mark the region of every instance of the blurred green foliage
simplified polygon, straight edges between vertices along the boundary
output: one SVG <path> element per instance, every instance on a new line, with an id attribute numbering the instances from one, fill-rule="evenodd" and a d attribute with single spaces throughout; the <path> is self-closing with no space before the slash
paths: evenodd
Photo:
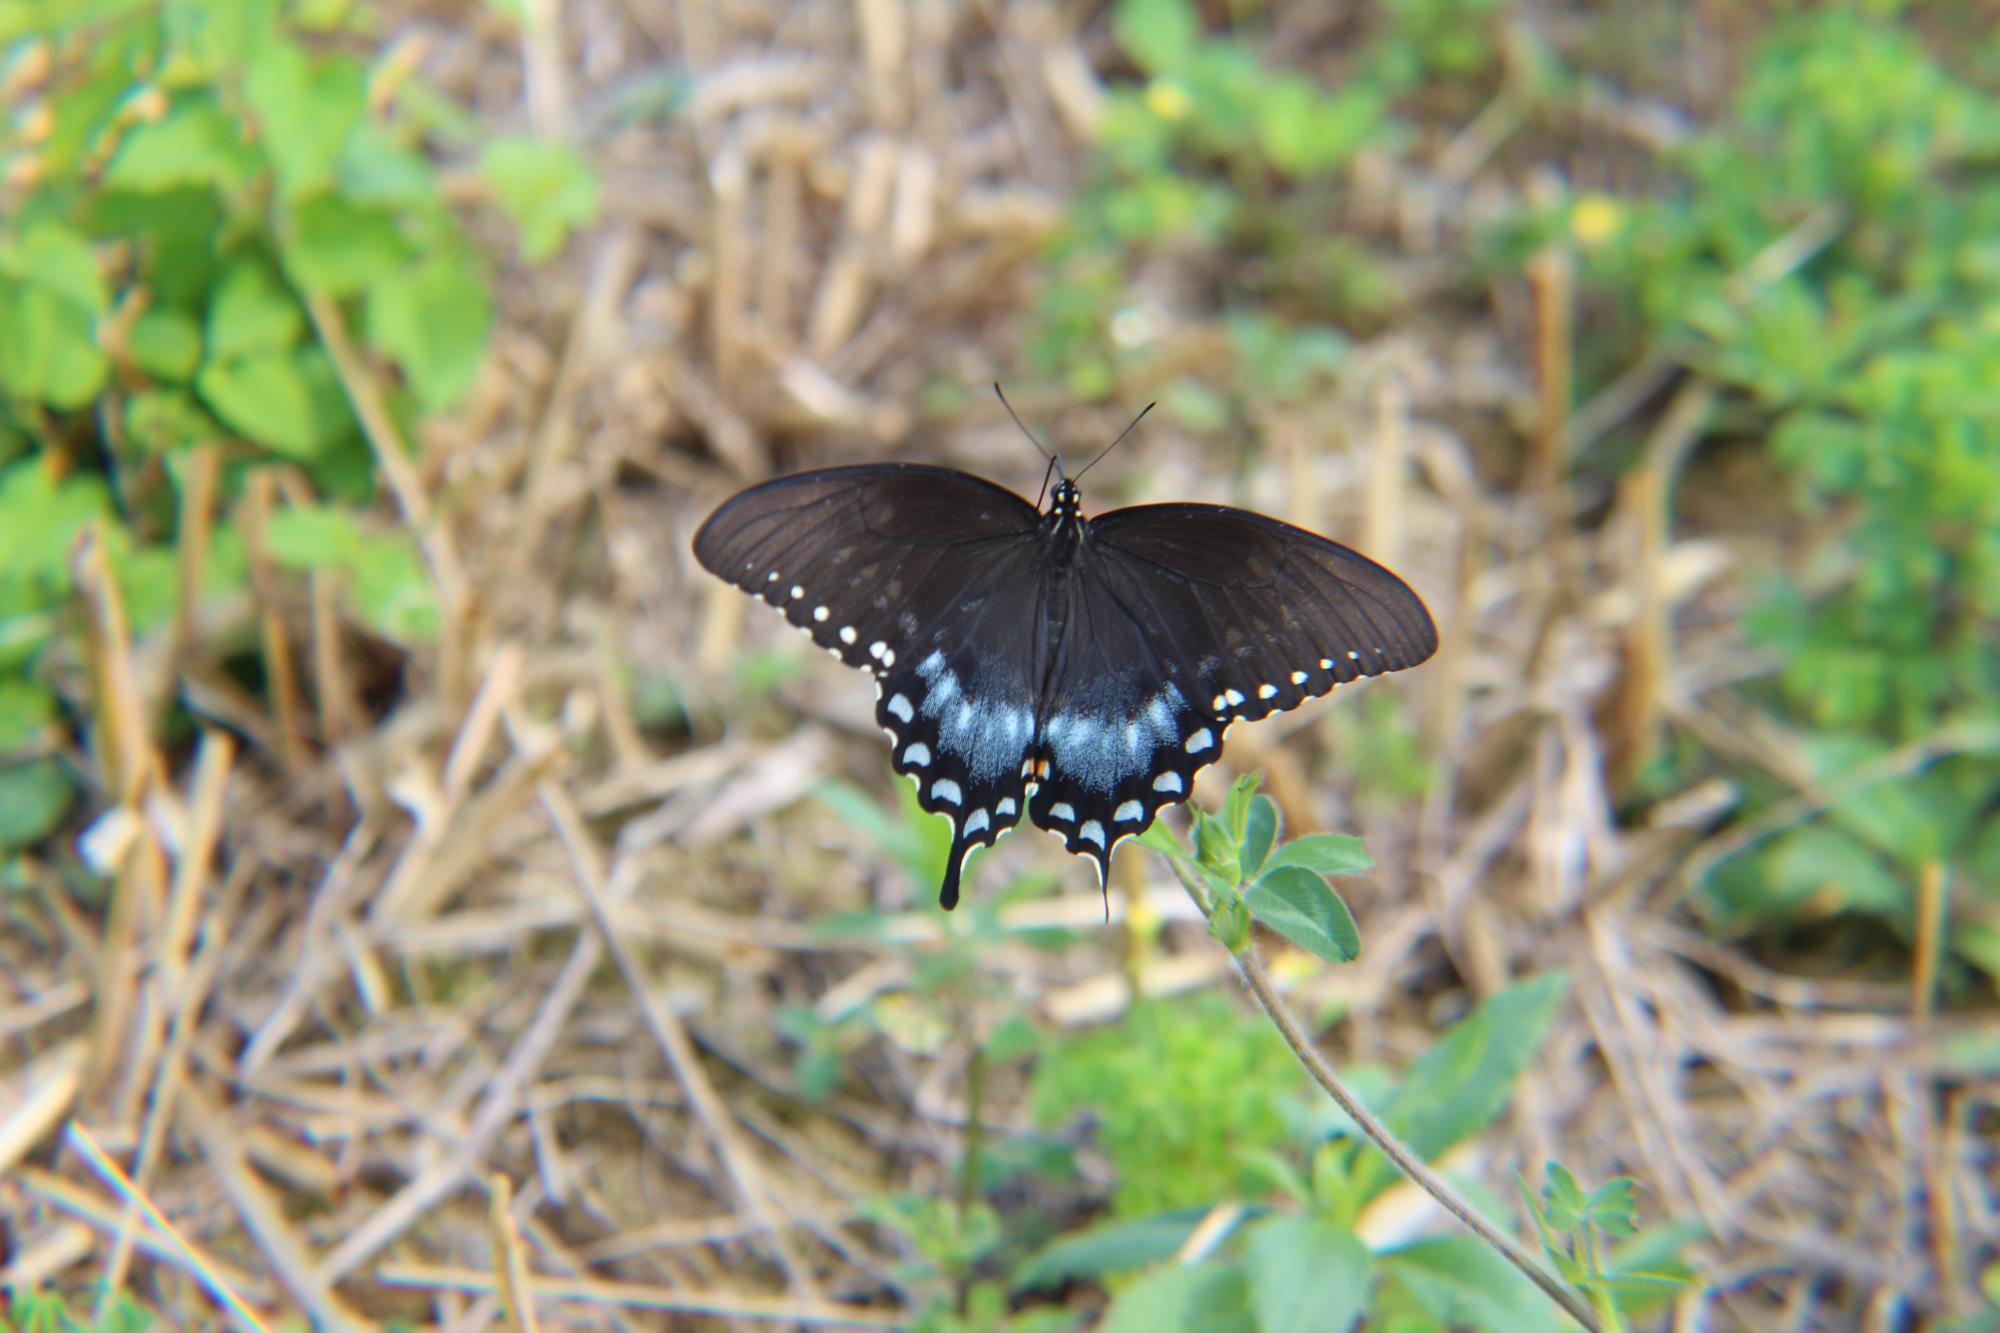
<path id="1" fill-rule="evenodd" d="M 97 1312 L 77 1313 L 59 1293 L 10 1292 L 5 1312 L 0 1314 L 0 1333 L 144 1333 L 158 1324 L 155 1314 L 123 1292 L 109 1300 Z"/>
<path id="2" fill-rule="evenodd" d="M 1141 1216 L 1236 1197 L 1255 1183 L 1249 1154 L 1274 1151 L 1286 1141 L 1290 1109 L 1303 1094 L 1302 1076 L 1287 1048 L 1269 1025 L 1213 994 L 1177 1000 L 1172 1005 L 1140 1004 L 1117 1025 L 1057 1043 L 1036 1067 L 1030 1104 L 1037 1123 L 1054 1125 L 1089 1107 L 1097 1118 L 1096 1138 L 1118 1174 L 1113 1210 L 1123 1216 Z"/>
<path id="3" fill-rule="evenodd" d="M 1104 1328 L 1347 1329 L 1360 1319 L 1408 1333 L 1559 1328 L 1567 1322 L 1516 1270 L 1468 1235 L 1430 1237 L 1372 1248 L 1361 1238 L 1364 1216 L 1401 1177 L 1342 1113 L 1307 1096 L 1299 1070 L 1268 1026 L 1213 996 L 1199 1002 L 1137 1007 L 1114 1029 L 1062 1042 L 1034 1075 L 1037 1116 L 1092 1114 L 1097 1140 L 1119 1176 L 1111 1220 L 1048 1244 L 1016 1271 L 1015 1282 L 1028 1290 L 1082 1277 L 1105 1280 L 1117 1294 Z M 1517 985 L 1480 1005 L 1393 1083 L 1383 1071 L 1361 1067 L 1344 1075 L 1407 1144 L 1432 1161 L 1484 1129 L 1505 1107 L 1514 1084 L 1539 1050 L 1567 981 L 1552 974 Z M 1590 1224 L 1601 1225 L 1614 1200 L 1628 1205 L 1605 1233 L 1631 1239 L 1593 1271 L 1626 1311 L 1657 1293 L 1632 1274 L 1678 1274 L 1673 1257 L 1695 1234 L 1674 1226 L 1632 1236 L 1629 1182 L 1611 1182 L 1591 1197 Z M 1246 1208 L 1234 1234 L 1210 1257 L 1195 1263 L 1169 1263 L 1216 1207 L 1235 1201 Z"/>
<path id="4" fill-rule="evenodd" d="M 1816 782 L 1831 785 L 1897 745 L 2000 717 L 2000 318 L 2000 97 L 1955 77 L 1910 27 L 1848 13 L 1823 12 L 1781 23 L 1754 53 L 1729 115 L 1676 154 L 1679 187 L 1602 214 L 1602 241 L 1583 247 L 1586 278 L 1618 300 L 1633 340 L 1661 347 L 1733 394 L 1730 433 L 1765 436 L 1812 537 L 1771 579 L 1748 632 L 1780 655 L 1777 701 L 1802 727 Z M 1908 937 L 1915 927 L 1915 888 L 1927 865 L 1957 869 L 1975 907 L 1952 937 L 1958 952 L 2000 977 L 2000 819 L 2000 757 L 1990 742 L 1841 801 L 1825 818 L 1785 833 L 1714 878 L 1706 902 L 1730 925 L 1851 911 L 1887 920 Z"/>
<path id="5" fill-rule="evenodd" d="M 1237 779 L 1217 813 L 1192 810 L 1190 837 L 1185 844 L 1164 822 L 1155 822 L 1140 837 L 1138 842 L 1168 856 L 1182 873 L 1183 882 L 1201 890 L 1211 933 L 1237 955 L 1250 946 L 1250 923 L 1257 920 L 1320 959 L 1337 963 L 1354 961 L 1362 947 L 1357 924 L 1329 878 L 1367 870 L 1374 862 L 1356 837 L 1323 833 L 1280 842 L 1282 819 L 1273 801 L 1257 792 L 1258 775 Z"/>
<path id="6" fill-rule="evenodd" d="M 0 849 L 27 845 L 56 826 L 73 795 L 63 767 L 37 755 L 55 748 L 61 662 L 76 656 L 68 553 L 86 527 L 99 532 L 136 634 L 164 625 L 180 597 L 175 552 L 191 450 L 207 444 L 221 449 L 224 517 L 209 535 L 204 594 L 247 591 L 245 545 L 227 511 L 252 469 L 289 465 L 329 504 L 276 513 L 266 539 L 281 566 L 340 573 L 358 619 L 387 638 L 416 643 L 435 634 L 437 606 L 410 534 L 381 530 L 359 516 L 376 491 L 376 460 L 353 406 L 353 375 L 376 377 L 401 439 L 463 399 L 482 363 L 493 315 L 489 267 L 447 205 L 433 153 L 469 151 L 471 128 L 463 114 L 373 45 L 379 24 L 370 4 L 130 0 L 68 6 L 0 0 L 0 85 L 7 110 L 0 148 L 0 690 L 0 783 L 13 795 Z M 594 179 L 570 151 L 505 138 L 486 147 L 479 165 L 488 194 L 513 216 L 527 258 L 547 256 L 596 208 Z M 356 331 L 367 362 L 343 370 L 329 340 L 329 319 Z"/>
<path id="7" fill-rule="evenodd" d="M 1105 397 L 1152 356 L 1141 313 L 1128 306 L 1129 279 L 1150 256 L 1192 259 L 1217 252 L 1255 258 L 1223 267 L 1230 359 L 1201 381 L 1182 381 L 1168 409 L 1212 417 L 1232 399 L 1296 401 L 1342 358 L 1349 339 L 1343 326 L 1376 321 L 1399 296 L 1362 242 L 1325 224 L 1337 200 L 1341 172 L 1363 149 L 1392 152 L 1405 136 L 1394 103 L 1438 76 L 1475 83 L 1486 79 L 1499 57 L 1499 0 L 1395 0 L 1349 57 L 1337 82 L 1282 68 L 1248 39 L 1207 29 L 1193 0 L 1119 0 L 1112 29 L 1141 78 L 1106 90 L 1093 174 L 1054 244 L 1027 352 L 1032 366 L 1086 400 Z"/>
<path id="8" fill-rule="evenodd" d="M 1496 275 L 1514 281 L 1535 249 L 1555 243 L 1576 253 L 1591 323 L 1576 352 L 1584 395 L 1652 352 L 1722 388 L 1716 435 L 1766 440 L 1803 537 L 1773 568 L 1740 571 L 1763 591 L 1744 628 L 1780 665 L 1746 692 L 1796 725 L 1815 785 L 1827 788 L 1900 746 L 1934 736 L 1969 740 L 1722 865 L 1698 901 L 1721 930 L 1741 931 L 1848 913 L 1882 921 L 1912 940 L 1918 883 L 1941 867 L 1954 891 L 1948 983 L 1969 963 L 2000 977 L 2000 756 L 1983 728 L 2000 717 L 2000 247 L 2000 101 L 1974 50 L 1944 48 L 1949 22 L 1911 23 L 1911 6 L 1891 3 L 1779 13 L 1749 32 L 1737 86 L 1716 115 L 1650 164 L 1657 185 L 1645 196 L 1557 195 L 1434 261 L 1468 292 Z M 1160 377 L 1165 409 L 1197 432 L 1239 432 L 1258 406 L 1309 399 L 1344 372 L 1349 337 L 1380 325 L 1402 299 L 1384 241 L 1325 222 L 1346 215 L 1358 155 L 1401 156 L 1440 108 L 1512 105 L 1519 126 L 1602 71 L 1570 66 L 1502 5 L 1484 0 L 1395 0 L 1313 53 L 1309 78 L 1251 11 L 1226 22 L 1188 0 L 1120 0 L 1112 24 L 1132 74 L 1108 87 L 1090 175 L 1055 239 L 1028 349 L 1033 365 L 1084 398 Z M 1216 313 L 1196 369 L 1143 296 L 1146 275 L 1172 271 Z M 1773 777 L 1681 743 L 1647 772 L 1649 792 L 1666 791 L 1722 763 L 1745 785 L 1747 815 L 1793 793 Z M 1384 789 L 1407 798 L 1424 788 L 1422 756 L 1392 754 Z M 1345 713 L 1336 725 L 1393 752 L 1400 736 Z M 1598 472 L 1627 452 L 1615 437 L 1578 463 Z"/>

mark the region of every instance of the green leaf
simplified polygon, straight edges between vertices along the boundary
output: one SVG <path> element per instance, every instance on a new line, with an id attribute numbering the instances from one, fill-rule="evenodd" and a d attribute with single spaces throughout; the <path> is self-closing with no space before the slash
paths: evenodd
<path id="1" fill-rule="evenodd" d="M 843 1060 L 838 1050 L 826 1047 L 811 1047 L 801 1053 L 795 1065 L 794 1073 L 801 1095 L 812 1104 L 821 1104 L 837 1090 L 843 1073 Z"/>
<path id="2" fill-rule="evenodd" d="M 1251 1230 L 1245 1250 L 1244 1267 L 1257 1333 L 1347 1333 L 1367 1307 L 1371 1283 L 1372 1255 L 1353 1233 L 1314 1218 L 1285 1216 L 1264 1220 Z"/>
<path id="3" fill-rule="evenodd" d="M 40 687 L 19 679 L 0 678 L 0 755 L 4 755 L 31 742 L 55 719 L 56 709 L 54 697 Z"/>
<path id="4" fill-rule="evenodd" d="M 1263 867 L 1279 829 L 1280 817 L 1275 804 L 1266 796 L 1259 794 L 1250 801 L 1246 814 L 1239 862 L 1242 876 L 1246 880 L 1253 879 Z"/>
<path id="5" fill-rule="evenodd" d="M 244 94 L 256 117 L 284 198 L 294 198 L 328 183 L 347 136 L 363 119 L 366 102 L 365 72 L 354 59 L 337 53 L 316 61 L 298 44 L 281 41 L 261 53 L 244 79 Z"/>
<path id="6" fill-rule="evenodd" d="M 1389 1123 L 1418 1155 L 1428 1160 L 1487 1125 L 1507 1103 L 1514 1081 L 1536 1056 L 1569 983 L 1565 973 L 1551 972 L 1517 984 L 1488 998 L 1413 1064 L 1400 1084 L 1386 1112 Z"/>
<path id="7" fill-rule="evenodd" d="M 42 220 L 30 224 L 16 240 L 9 241 L 0 233 L 0 272 L 50 291 L 91 316 L 103 315 L 109 308 L 109 295 L 97 257 L 86 237 L 71 228 L 52 221 Z"/>
<path id="8" fill-rule="evenodd" d="M 1262 93 L 1257 103 L 1257 132 L 1259 145 L 1272 165 L 1294 177 L 1323 174 L 1347 161 L 1381 128 L 1385 107 L 1380 93 L 1364 85 L 1351 86 L 1336 97 L 1327 97 L 1302 78 L 1280 78 Z"/>
<path id="9" fill-rule="evenodd" d="M 492 299 L 489 289 L 474 268 L 471 255 L 447 251 L 433 256 L 420 265 L 370 289 L 365 328 L 371 344 L 397 360 L 416 395 L 427 411 L 442 411 L 454 405 L 472 385 L 483 362 L 492 323 Z"/>
<path id="10" fill-rule="evenodd" d="M 364 122 L 350 133 L 336 165 L 336 187 L 340 196 L 358 206 L 427 213 L 437 208 L 440 200 L 436 176 L 428 160 L 420 153 L 404 145 L 379 126 Z"/>
<path id="11" fill-rule="evenodd" d="M 1297 866 L 1328 877 L 1357 873 L 1371 868 L 1375 863 L 1359 838 L 1348 835 L 1320 834 L 1295 839 L 1279 847 L 1270 859 L 1270 867 Z"/>
<path id="12" fill-rule="evenodd" d="M 1912 900 L 1911 888 L 1884 863 L 1879 854 L 1849 834 L 1827 825 L 1811 825 L 1791 830 L 1772 840 L 1759 859 L 1774 899 L 1760 906 L 1765 910 L 1797 910 L 1801 901 L 1816 893 L 1827 892 L 1833 906 L 1892 916 L 1905 912 Z"/>
<path id="13" fill-rule="evenodd" d="M 89 313 L 47 287 L 30 284 L 10 290 L 0 285 L 0 387 L 15 395 L 65 412 L 89 405 L 109 376 L 109 361 L 96 345 L 94 323 Z"/>
<path id="14" fill-rule="evenodd" d="M 209 359 L 223 360 L 248 354 L 281 351 L 293 347 L 303 335 L 306 321 L 303 310 L 274 270 L 261 261 L 243 259 L 231 265 L 219 278 L 208 306 L 206 337 Z"/>
<path id="15" fill-rule="evenodd" d="M 274 513 L 266 525 L 265 546 L 272 560 L 291 569 L 307 571 L 345 567 L 359 544 L 360 537 L 351 515 L 346 511 L 328 506 L 302 505 L 287 508 Z"/>
<path id="16" fill-rule="evenodd" d="M 1320 875 L 1298 866 L 1280 865 L 1270 870 L 1244 894 L 1244 903 L 1256 918 L 1302 948 L 1329 962 L 1350 962 L 1359 956 L 1361 944 L 1357 925 L 1342 899 Z"/>
<path id="17" fill-rule="evenodd" d="M 1220 942 L 1233 955 L 1241 955 L 1246 951 L 1252 940 L 1251 915 L 1241 896 L 1231 888 L 1222 888 L 1217 886 L 1212 896 L 1208 926 L 1210 934 Z"/>
<path id="18" fill-rule="evenodd" d="M 1575 1231 L 1584 1221 L 1588 1212 L 1588 1202 L 1571 1172 L 1559 1162 L 1551 1160 L 1545 1167 L 1548 1178 L 1541 1191 L 1545 1216 L 1550 1226 L 1562 1231 Z"/>
<path id="19" fill-rule="evenodd" d="M 17 849 L 33 846 L 58 828 L 74 800 L 75 790 L 62 766 L 52 759 L 40 758 L 21 764 L 0 766 L 0 848 Z"/>
<path id="20" fill-rule="evenodd" d="M 235 192 L 257 167 L 236 126 L 206 97 L 178 101 L 160 120 L 131 127 L 107 167 L 102 181 L 109 188 L 157 194 L 181 186 L 208 186 L 224 192 Z"/>
<path id="21" fill-rule="evenodd" d="M 311 458 L 322 443 L 314 418 L 315 395 L 295 356 L 275 352 L 207 365 L 197 377 L 197 387 L 208 407 L 234 431 L 281 454 L 298 459 Z"/>
<path id="22" fill-rule="evenodd" d="M 589 165 L 571 148 L 521 136 L 505 136 L 493 143 L 482 158 L 481 170 L 496 198 L 516 224 L 522 259 L 537 263 L 559 251 L 571 230 L 595 222 L 599 203 L 599 183 Z"/>
<path id="23" fill-rule="evenodd" d="M 1529 1329 L 1556 1333 L 1574 1326 L 1540 1290 L 1488 1247 L 1471 1236 L 1451 1236 L 1416 1243 L 1378 1257 L 1381 1273 L 1401 1286 L 1432 1319 L 1449 1328 L 1468 1326 L 1482 1333 L 1523 1333 Z"/>
<path id="24" fill-rule="evenodd" d="M 84 524 L 111 512 L 103 480 L 90 475 L 73 475 L 57 483 L 52 470 L 39 457 L 19 459 L 0 472 L 0 576 L 47 583 L 62 595 L 69 589 L 68 559 L 71 547 Z"/>
<path id="25" fill-rule="evenodd" d="M 140 448 L 153 453 L 171 453 L 196 443 L 218 438 L 226 432 L 189 392 L 177 388 L 143 391 L 133 394 L 126 402 L 125 425 L 132 442 Z"/>
<path id="26" fill-rule="evenodd" d="M 1122 1293 L 1098 1327 L 1100 1333 L 1160 1333 L 1164 1330 L 1184 1330 L 1201 1333 L 1255 1333 L 1256 1326 L 1248 1307 L 1248 1294 L 1243 1274 L 1237 1268 L 1207 1264 L 1192 1266 L 1173 1264 L 1148 1275 Z"/>
<path id="27" fill-rule="evenodd" d="M 395 218 L 374 209 L 359 207 L 336 194 L 325 192 L 308 195 L 293 207 L 285 250 L 286 268 L 302 287 L 336 297 L 346 297 L 392 274 L 409 256 L 411 248 Z"/>
<path id="28" fill-rule="evenodd" d="M 1586 1214 L 1605 1235 L 1615 1238 L 1629 1237 L 1637 1231 L 1635 1183 L 1631 1177 L 1614 1177 L 1593 1190 L 1586 1204 Z"/>
<path id="29" fill-rule="evenodd" d="M 203 355 L 200 326 L 192 316 L 181 310 L 168 307 L 147 310 L 134 321 L 126 334 L 125 349 L 134 364 L 156 379 L 179 383 L 186 382 L 195 372 Z"/>
<path id="30" fill-rule="evenodd" d="M 1186 857 L 1190 854 L 1178 835 L 1164 820 L 1155 819 L 1136 839 L 1137 843 L 1168 856 Z"/>
<path id="31" fill-rule="evenodd" d="M 1194 815 L 1192 838 L 1196 858 L 1201 865 L 1213 871 L 1234 874 L 1238 867 L 1240 856 L 1239 845 L 1231 836 L 1223 820 L 1198 810 Z"/>
<path id="32" fill-rule="evenodd" d="M 1119 42 L 1138 65 L 1150 74 L 1158 75 L 1176 69 L 1189 59 L 1202 36 L 1201 26 L 1193 5 L 1186 0 L 1120 0 L 1114 15 L 1113 30 Z"/>
<path id="33" fill-rule="evenodd" d="M 1014 1285 L 1021 1290 L 1047 1288 L 1075 1278 L 1092 1279 L 1148 1267 L 1173 1257 L 1206 1215 L 1206 1209 L 1188 1209 L 1131 1220 L 1104 1224 L 1062 1237 L 1032 1256 L 1014 1275 Z"/>
<path id="34" fill-rule="evenodd" d="M 1261 774 L 1251 773 L 1239 777 L 1232 783 L 1219 813 L 1219 817 L 1234 844 L 1240 847 L 1247 825 L 1250 804 L 1261 783 Z"/>
<path id="35" fill-rule="evenodd" d="M 405 643 L 423 643 L 435 640 L 439 625 L 439 607 L 425 566 L 412 541 L 402 534 L 390 536 L 363 536 L 350 562 L 354 605 L 364 621 L 392 640 Z"/>

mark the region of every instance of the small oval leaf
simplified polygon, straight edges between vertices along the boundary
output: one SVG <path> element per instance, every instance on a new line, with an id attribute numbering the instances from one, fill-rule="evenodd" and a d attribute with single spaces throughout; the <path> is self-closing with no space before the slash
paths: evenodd
<path id="1" fill-rule="evenodd" d="M 1255 917 L 1300 947 L 1329 962 L 1350 962 L 1359 956 L 1361 945 L 1358 928 L 1346 904 L 1319 874 L 1296 865 L 1276 865 L 1244 894 L 1244 901 Z"/>
<path id="2" fill-rule="evenodd" d="M 1254 879 L 1266 862 L 1280 826 L 1279 813 L 1274 803 L 1266 796 L 1258 793 L 1250 802 L 1246 814 L 1245 829 L 1240 848 L 1240 869 L 1245 880 Z"/>
<path id="3" fill-rule="evenodd" d="M 1322 876 L 1334 876 L 1357 873 L 1371 868 L 1375 863 L 1359 838 L 1340 834 L 1320 834 L 1298 838 L 1280 846 L 1270 859 L 1270 867 L 1297 866 Z"/>

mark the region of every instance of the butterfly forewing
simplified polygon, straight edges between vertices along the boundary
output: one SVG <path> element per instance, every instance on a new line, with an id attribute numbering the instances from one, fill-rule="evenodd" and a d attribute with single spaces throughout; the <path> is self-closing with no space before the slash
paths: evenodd
<path id="1" fill-rule="evenodd" d="M 789 620 L 850 665 L 879 673 L 906 659 L 914 635 L 950 617 L 970 572 L 981 571 L 1005 552 L 1025 553 L 1032 541 L 1038 516 L 1032 506 L 1009 491 L 952 469 L 887 464 L 835 468 L 780 478 L 748 489 L 723 504 L 697 531 L 695 557 L 710 571 L 780 609 Z"/>
<path id="2" fill-rule="evenodd" d="M 1355 551 L 1303 530 L 1248 511 L 1207 505 L 1179 504 L 1128 508 L 1105 515 L 1090 524 L 1087 563 L 1106 593 L 1154 629 L 1150 641 L 1161 670 L 1173 668 L 1192 678 L 1181 686 L 1195 706 L 1220 722 L 1253 721 L 1327 693 L 1334 685 L 1415 665 L 1437 649 L 1436 629 L 1422 601 L 1399 577 Z"/>

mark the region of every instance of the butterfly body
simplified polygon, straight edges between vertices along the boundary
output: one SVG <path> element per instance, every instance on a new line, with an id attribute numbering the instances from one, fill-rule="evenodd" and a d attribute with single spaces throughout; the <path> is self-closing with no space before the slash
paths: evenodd
<path id="1" fill-rule="evenodd" d="M 1394 574 L 1339 544 L 1246 510 L 1191 504 L 1137 506 L 1086 519 L 1074 480 L 1060 480 L 1045 511 L 999 486 L 951 469 L 885 463 L 807 472 L 754 486 L 721 505 L 696 534 L 695 555 L 707 569 L 774 605 L 838 658 L 875 676 L 878 720 L 891 737 L 893 766 L 915 782 L 921 807 L 950 817 L 955 833 L 939 901 L 954 907 L 965 857 L 1028 817 L 1107 874 L 1112 847 L 1146 828 L 1160 807 L 1187 799 L 1196 771 L 1217 759 L 1227 726 L 1293 707 L 1346 681 L 1414 665 L 1435 651 L 1436 631 L 1420 599 Z"/>

